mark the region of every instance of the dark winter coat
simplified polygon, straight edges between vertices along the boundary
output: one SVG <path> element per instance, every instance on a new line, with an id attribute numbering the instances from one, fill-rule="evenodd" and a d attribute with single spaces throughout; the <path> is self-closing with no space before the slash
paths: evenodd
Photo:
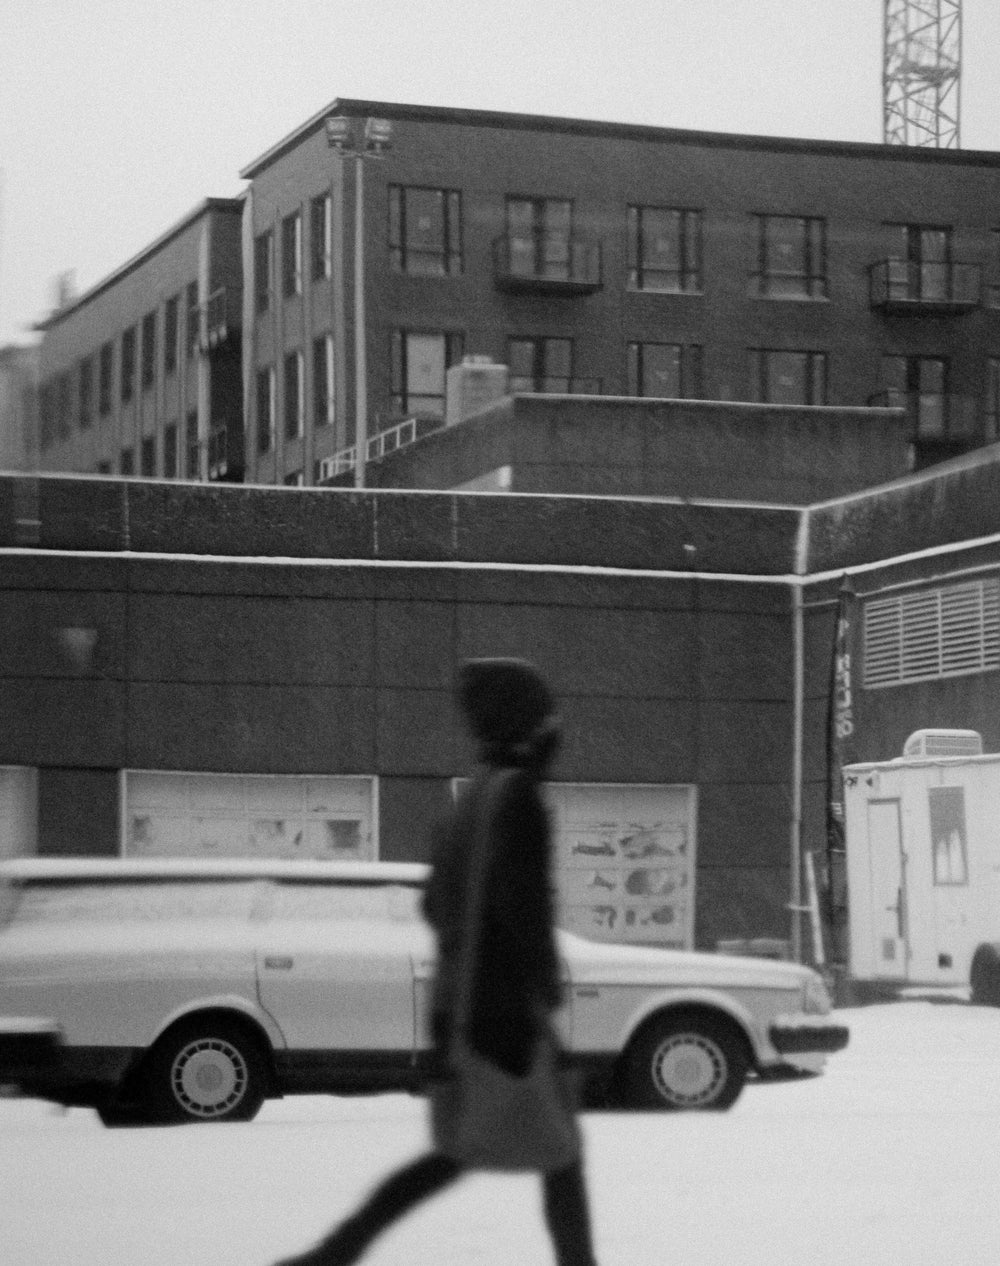
<path id="1" fill-rule="evenodd" d="M 513 1074 L 524 1074 L 529 1067 L 535 1034 L 560 1001 L 560 975 L 553 931 L 554 913 L 550 874 L 550 827 L 539 789 L 539 778 L 554 745 L 552 734 L 539 743 L 517 750 L 509 744 L 485 745 L 485 759 L 435 843 L 432 876 L 423 899 L 426 917 L 437 933 L 439 957 L 432 1008 L 434 1036 L 440 1055 L 446 1043 L 454 1009 L 458 960 L 465 926 L 470 846 L 484 803 L 490 805 L 485 826 L 487 859 L 482 896 L 482 922 L 472 980 L 467 1037 L 475 1051 Z"/>

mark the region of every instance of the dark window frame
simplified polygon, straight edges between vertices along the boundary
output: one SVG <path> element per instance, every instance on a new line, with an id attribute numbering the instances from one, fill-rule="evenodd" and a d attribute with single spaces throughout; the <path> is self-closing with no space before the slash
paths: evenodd
<path id="1" fill-rule="evenodd" d="M 123 404 L 131 402 L 134 397 L 135 391 L 136 349 L 136 326 L 131 326 L 122 333 L 121 340 L 120 369 L 120 399 Z"/>
<path id="2" fill-rule="evenodd" d="M 764 213 L 756 213 L 758 240 L 758 272 L 753 276 L 757 297 L 800 300 L 824 300 L 828 298 L 827 222 L 825 217 Z M 781 241 L 770 233 L 779 225 L 798 225 L 802 227 L 801 256 L 794 267 L 783 268 L 774 266 L 773 252 L 780 247 Z"/>
<path id="3" fill-rule="evenodd" d="M 464 271 L 462 194 L 460 190 L 442 186 L 390 184 L 388 192 L 388 239 L 390 263 L 395 271 L 409 275 L 427 277 L 447 277 L 460 275 Z M 440 231 L 440 244 L 435 247 L 413 240 L 409 225 L 416 214 L 415 208 L 409 205 L 416 199 L 407 197 L 411 195 L 432 194 L 441 197 Z M 415 261 L 429 259 L 440 260 L 440 268 L 427 269 L 415 266 Z"/>
<path id="4" fill-rule="evenodd" d="M 784 405 L 826 406 L 828 400 L 829 358 L 827 351 L 815 349 L 759 347 L 749 349 L 751 389 L 750 400 L 762 403 Z M 776 399 L 770 382 L 775 367 L 772 358 L 779 356 L 805 357 L 805 383 L 807 399 L 795 401 Z"/>
<path id="5" fill-rule="evenodd" d="M 391 330 L 390 341 L 391 395 L 393 412 L 400 417 L 415 416 L 439 417 L 443 420 L 446 398 L 446 377 L 448 369 L 460 362 L 463 354 L 465 335 L 461 331 L 413 327 L 404 327 Z M 419 337 L 431 337 L 444 339 L 444 373 L 440 394 L 410 391 L 410 349 L 408 339 Z M 418 399 L 422 402 L 434 401 L 431 407 L 416 407 L 414 402 Z"/>
<path id="6" fill-rule="evenodd" d="M 703 211 L 699 208 L 641 204 L 631 204 L 627 212 L 628 240 L 628 283 L 630 289 L 655 293 L 682 294 L 703 294 L 704 274 Z M 676 256 L 678 263 L 677 268 L 664 268 L 647 263 L 645 220 L 656 216 L 676 217 Z"/>
<path id="7" fill-rule="evenodd" d="M 679 393 L 673 398 L 690 399 L 703 399 L 703 375 L 704 347 L 700 344 L 687 344 L 670 342 L 662 340 L 633 340 L 627 344 L 626 389 L 628 395 L 642 398 L 657 397 L 660 393 L 645 391 L 646 361 L 651 349 L 669 348 L 676 352 L 679 365 Z"/>

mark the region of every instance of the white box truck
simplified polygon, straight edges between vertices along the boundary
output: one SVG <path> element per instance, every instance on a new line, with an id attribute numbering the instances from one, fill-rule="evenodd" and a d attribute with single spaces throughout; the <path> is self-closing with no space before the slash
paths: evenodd
<path id="1" fill-rule="evenodd" d="M 972 985 L 973 1001 L 1000 1004 L 1000 754 L 982 754 L 982 738 L 972 730 L 921 730 L 910 736 L 900 758 L 848 766 L 843 769 L 849 928 L 849 973 L 854 981 L 906 985 Z"/>

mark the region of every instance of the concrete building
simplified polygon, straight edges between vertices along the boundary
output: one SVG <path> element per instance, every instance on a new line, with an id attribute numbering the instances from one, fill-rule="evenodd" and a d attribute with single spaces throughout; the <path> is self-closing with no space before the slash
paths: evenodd
<path id="1" fill-rule="evenodd" d="M 93 288 L 57 309 L 43 323 L 38 412 L 38 466 L 43 469 L 194 480 L 241 480 L 243 476 L 243 418 L 240 362 L 242 317 L 241 200 L 207 199 L 139 254 Z"/>
<path id="2" fill-rule="evenodd" d="M 245 479 L 259 483 L 324 484 L 349 468 L 359 424 L 377 454 L 440 424 L 445 408 L 447 367 L 470 354 L 508 366 L 512 392 L 678 398 L 854 409 L 871 403 L 904 409 L 920 467 L 996 438 L 1000 413 L 1000 154 L 759 137 L 357 100 L 336 100 L 244 168 L 243 255 L 198 291 L 202 307 L 216 285 L 243 284 L 242 386 L 229 392 L 245 402 Z M 149 250 L 49 325 L 43 355 L 48 443 L 41 459 L 46 469 L 150 469 L 134 456 L 148 437 L 130 414 L 104 446 L 79 435 L 78 385 L 93 348 L 118 340 L 151 309 L 152 263 L 166 251 Z M 191 246 L 184 267 L 161 294 L 196 277 Z M 211 204 L 232 237 L 235 207 Z M 214 406 L 204 408 L 199 443 L 215 428 Z M 186 399 L 176 409 L 180 427 L 194 406 Z M 129 311 L 112 330 L 115 308 Z"/>
<path id="3" fill-rule="evenodd" d="M 768 935 L 810 948 L 801 913 L 804 855 L 828 859 L 832 658 L 845 577 L 853 588 L 846 685 L 853 726 L 836 759 L 871 760 L 899 754 L 909 733 L 928 726 L 979 730 L 987 751 L 1000 751 L 1000 449 L 995 445 L 888 484 L 808 506 L 745 505 L 688 498 L 224 487 L 113 479 L 7 476 L 0 479 L 0 612 L 9 635 L 0 642 L 0 837 L 5 851 L 143 856 L 178 853 L 426 859 L 431 828 L 472 759 L 453 701 L 454 670 L 464 656 L 513 653 L 534 659 L 554 685 L 565 721 L 566 742 L 552 782 L 562 920 L 596 937 L 711 947 L 719 940 Z"/>

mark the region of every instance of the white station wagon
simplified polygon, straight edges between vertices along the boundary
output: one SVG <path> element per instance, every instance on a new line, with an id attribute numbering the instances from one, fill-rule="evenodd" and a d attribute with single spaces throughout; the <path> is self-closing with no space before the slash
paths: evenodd
<path id="1" fill-rule="evenodd" d="M 106 1124 L 250 1119 L 265 1098 L 294 1093 L 350 1093 L 422 1088 L 428 1073 L 427 1012 L 435 942 L 419 911 L 426 867 L 414 864 L 25 858 L 0 863 L 0 1016 L 33 1016 L 56 1022 L 62 1037 L 57 1060 L 19 1078 L 22 1090 L 64 1103 L 95 1106 Z M 814 1071 L 849 1039 L 846 1028 L 834 1022 L 824 982 L 813 970 L 791 963 L 591 942 L 559 932 L 566 998 L 558 1018 L 568 1058 L 589 1084 L 630 1105 L 686 1109 L 726 1108 L 737 1099 L 748 1074 L 793 1066 Z"/>

